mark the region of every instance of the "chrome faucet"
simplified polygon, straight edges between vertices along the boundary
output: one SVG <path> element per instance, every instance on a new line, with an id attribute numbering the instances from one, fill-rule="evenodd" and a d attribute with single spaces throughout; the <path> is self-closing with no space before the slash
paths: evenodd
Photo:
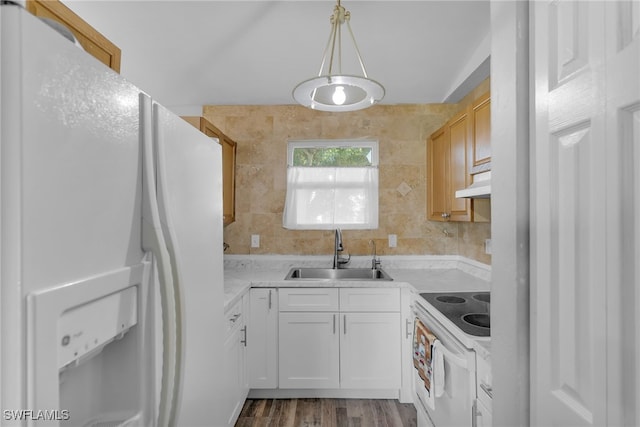
<path id="1" fill-rule="evenodd" d="M 341 265 L 347 264 L 350 260 L 350 254 L 346 259 L 341 257 L 339 253 L 344 250 L 342 240 L 342 235 L 341 231 L 338 227 L 335 231 L 334 253 L 333 262 L 333 269 L 341 268 Z"/>
<path id="2" fill-rule="evenodd" d="M 375 242 L 372 238 L 369 242 L 370 246 L 372 246 L 372 255 L 371 266 L 372 270 L 377 270 L 380 266 L 381 262 L 380 260 L 376 258 L 376 247 Z"/>

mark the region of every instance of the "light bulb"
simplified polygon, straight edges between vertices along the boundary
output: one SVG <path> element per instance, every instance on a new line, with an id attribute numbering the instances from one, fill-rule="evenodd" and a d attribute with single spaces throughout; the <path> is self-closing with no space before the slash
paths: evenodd
<path id="1" fill-rule="evenodd" d="M 336 86 L 335 90 L 332 96 L 332 99 L 335 105 L 343 105 L 346 100 L 346 95 L 344 91 L 344 87 L 342 86 Z"/>

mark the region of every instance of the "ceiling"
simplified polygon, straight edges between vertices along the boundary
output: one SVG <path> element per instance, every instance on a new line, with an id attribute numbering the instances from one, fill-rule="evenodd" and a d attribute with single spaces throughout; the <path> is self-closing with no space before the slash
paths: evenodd
<path id="1" fill-rule="evenodd" d="M 184 108 L 208 105 L 294 104 L 291 92 L 299 82 L 317 76 L 330 28 L 329 18 L 336 2 L 332 0 L 262 1 L 174 0 L 115 1 L 91 0 L 63 0 L 65 4 L 119 47 L 122 51 L 121 74 L 166 106 Z M 343 0 L 342 5 L 351 12 L 351 25 L 369 77 L 380 82 L 387 89 L 383 104 L 456 102 L 489 74 L 490 24 L 488 0 L 455 1 L 385 1 Z M 344 31 L 343 36 L 345 69 L 348 62 L 346 48 L 352 44 Z"/>

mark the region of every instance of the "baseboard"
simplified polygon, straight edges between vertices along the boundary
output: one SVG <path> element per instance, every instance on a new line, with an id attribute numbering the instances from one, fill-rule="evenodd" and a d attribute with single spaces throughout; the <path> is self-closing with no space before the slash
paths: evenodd
<path id="1" fill-rule="evenodd" d="M 399 399 L 399 389 L 393 389 L 359 390 L 357 389 L 251 389 L 247 398 L 254 399 L 280 399 L 303 398 L 343 398 L 366 399 Z"/>

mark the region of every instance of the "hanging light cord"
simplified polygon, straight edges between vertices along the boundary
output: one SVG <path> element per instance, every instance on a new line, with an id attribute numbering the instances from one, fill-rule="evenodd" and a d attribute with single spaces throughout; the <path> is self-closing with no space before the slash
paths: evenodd
<path id="1" fill-rule="evenodd" d="M 331 29 L 323 54 L 319 72 L 317 76 L 299 83 L 293 90 L 293 97 L 300 104 L 313 109 L 336 112 L 345 111 L 353 111 L 366 108 L 378 102 L 384 97 L 385 89 L 380 83 L 369 78 L 358 46 L 350 24 L 350 14 L 341 4 L 340 0 L 336 0 L 336 4 L 330 17 Z M 352 75 L 349 70 L 342 69 L 342 26 L 347 23 L 348 32 L 353 44 L 361 72 L 356 71 Z M 345 50 L 351 55 L 351 49 Z M 343 75 L 344 70 L 348 73 Z"/>
<path id="2" fill-rule="evenodd" d="M 342 60 L 341 62 L 342 52 L 341 27 L 343 23 L 346 23 L 350 35 L 353 42 L 358 60 L 364 76 L 366 79 L 368 76 L 360 52 L 350 25 L 350 12 L 345 10 L 346 9 L 340 5 L 340 0 L 337 0 L 337 4 L 334 8 L 334 12 L 330 18 L 330 21 L 332 26 L 325 50 L 323 56 L 318 76 L 322 76 L 322 72 L 325 67 L 327 56 L 330 49 L 328 72 L 328 76 L 332 75 L 335 52 L 336 39 L 338 43 L 338 72 L 342 74 Z"/>

